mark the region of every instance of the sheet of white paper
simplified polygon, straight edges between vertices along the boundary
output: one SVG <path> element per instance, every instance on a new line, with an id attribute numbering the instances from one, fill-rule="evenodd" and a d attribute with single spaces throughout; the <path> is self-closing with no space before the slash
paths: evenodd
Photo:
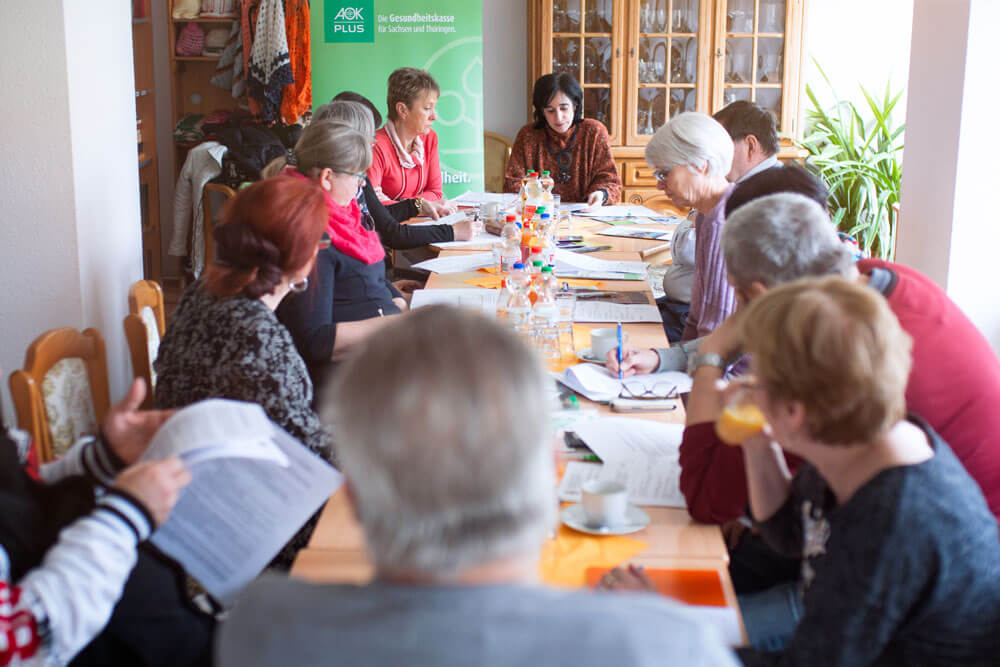
<path id="1" fill-rule="evenodd" d="M 573 430 L 604 463 L 625 463 L 642 458 L 677 457 L 684 429 L 684 424 L 675 424 L 643 419 L 619 417 L 604 417 L 599 419 L 579 423 L 574 426 Z"/>
<path id="2" fill-rule="evenodd" d="M 587 322 L 658 323 L 663 320 L 656 305 L 630 304 L 617 304 L 588 299 L 577 301 L 574 313 L 574 322 Z"/>
<path id="3" fill-rule="evenodd" d="M 458 211 L 456 212 L 435 220 L 428 220 L 415 223 L 409 223 L 409 226 L 419 227 L 422 226 L 429 226 L 445 224 L 453 224 L 464 220 L 469 217 L 470 213 L 466 211 Z"/>
<path id="4" fill-rule="evenodd" d="M 458 288 L 454 289 L 428 289 L 414 291 L 410 305 L 411 310 L 430 305 L 439 304 L 445 304 L 482 311 L 485 315 L 494 316 L 496 312 L 497 301 L 499 296 L 499 290 L 480 288 Z"/>
<path id="5" fill-rule="evenodd" d="M 680 467 L 676 460 L 664 457 L 653 459 L 642 457 L 633 461 L 602 464 L 571 461 L 567 464 L 566 470 L 559 487 L 559 499 L 568 502 L 579 502 L 581 498 L 580 490 L 583 484 L 590 479 L 600 479 L 622 483 L 628 491 L 629 502 L 637 505 L 685 508 L 686 504 L 679 487 Z"/>
<path id="6" fill-rule="evenodd" d="M 649 264 L 645 262 L 605 260 L 578 253 L 573 253 L 567 250 L 557 248 L 555 252 L 556 268 L 557 273 L 564 270 L 570 271 L 577 270 L 603 272 L 636 273 L 644 275 L 648 269 Z"/>
<path id="7" fill-rule="evenodd" d="M 658 217 L 660 214 L 644 206 L 638 205 L 614 205 L 612 206 L 602 206 L 589 211 L 583 211 L 576 214 L 579 215 L 589 217 Z"/>
<path id="8" fill-rule="evenodd" d="M 691 378 L 685 373 L 673 371 L 660 373 L 637 375 L 621 380 L 616 377 L 604 366 L 591 363 L 583 363 L 566 368 L 559 380 L 563 384 L 593 401 L 602 402 L 617 398 L 622 392 L 623 382 L 641 393 L 647 391 L 657 391 L 666 388 L 662 393 L 667 394 L 672 386 L 680 394 L 691 390 Z"/>
<path id="9" fill-rule="evenodd" d="M 154 533 L 151 541 L 162 551 L 176 560 L 216 598 L 225 605 L 230 605 L 241 590 L 262 571 L 284 545 L 342 484 L 343 478 L 339 472 L 279 428 L 275 427 L 281 436 L 275 442 L 288 460 L 288 467 L 240 459 L 216 459 L 203 462 L 191 468 L 193 480 L 183 491 L 167 522 Z"/>
<path id="10" fill-rule="evenodd" d="M 504 208 L 514 205 L 517 201 L 519 195 L 515 193 L 501 193 L 479 192 L 468 191 L 458 196 L 449 200 L 451 203 L 462 206 L 472 206 L 495 202 L 499 204 Z"/>
<path id="11" fill-rule="evenodd" d="M 273 441 L 284 433 L 270 421 L 260 406 L 252 403 L 221 399 L 208 399 L 190 405 L 178 411 L 161 426 L 143 454 L 140 460 L 159 460 L 173 456 L 180 457 L 188 467 L 214 458 L 239 458 L 260 460 L 287 467 L 288 459 Z"/>
<path id="12" fill-rule="evenodd" d="M 493 242 L 500 240 L 500 237 L 484 231 L 471 239 L 466 241 L 437 242 L 430 244 L 441 249 L 458 249 L 482 246 L 490 247 Z"/>
<path id="13" fill-rule="evenodd" d="M 472 271 L 489 266 L 494 264 L 492 252 L 487 252 L 434 258 L 415 264 L 414 267 L 443 274 Z"/>
<path id="14" fill-rule="evenodd" d="M 558 208 L 560 212 L 564 211 L 574 213 L 585 210 L 589 207 L 585 202 L 575 203 L 560 202 Z"/>

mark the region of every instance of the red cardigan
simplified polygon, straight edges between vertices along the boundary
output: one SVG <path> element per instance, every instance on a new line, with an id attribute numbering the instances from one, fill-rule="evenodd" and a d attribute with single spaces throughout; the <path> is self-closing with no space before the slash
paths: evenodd
<path id="1" fill-rule="evenodd" d="M 372 164 L 368 171 L 368 178 L 383 204 L 390 204 L 398 201 L 420 197 L 430 201 L 438 201 L 443 199 L 442 178 L 438 153 L 438 137 L 432 129 L 427 135 L 416 138 L 424 143 L 424 165 L 418 164 L 410 169 L 403 169 L 391 140 L 383 127 L 376 132 Z"/>
<path id="2" fill-rule="evenodd" d="M 970 475 L 979 485 L 993 514 L 1000 519 L 1000 362 L 988 342 L 965 315 L 936 284 L 916 270 L 879 260 L 861 260 L 857 266 L 862 273 L 869 273 L 874 266 L 889 269 L 897 275 L 897 282 L 886 300 L 902 327 L 913 339 L 912 366 L 906 392 L 907 410 L 924 418 L 951 447 Z M 700 522 L 721 523 L 742 515 L 748 503 L 742 448 L 725 445 L 716 437 L 711 422 L 686 427 L 680 449 L 681 485 L 691 516 Z M 799 461 L 787 455 L 793 470 Z"/>

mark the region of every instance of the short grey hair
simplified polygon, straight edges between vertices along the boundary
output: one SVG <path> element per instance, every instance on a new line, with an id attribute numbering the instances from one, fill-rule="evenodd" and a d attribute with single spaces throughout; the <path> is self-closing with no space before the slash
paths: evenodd
<path id="1" fill-rule="evenodd" d="M 731 169 L 734 152 L 733 141 L 724 127 L 712 117 L 700 112 L 685 112 L 676 116 L 658 130 L 646 146 L 645 159 L 650 166 L 656 169 L 668 169 L 678 165 L 686 165 L 693 169 L 700 169 L 707 164 L 709 175 L 715 177 L 725 177 Z"/>
<path id="2" fill-rule="evenodd" d="M 549 437 L 549 407 L 542 364 L 531 350 L 511 331 L 477 313 L 446 306 L 430 306 L 415 311 L 386 326 L 343 365 L 323 396 L 320 412 L 335 434 L 337 452 L 344 472 L 353 489 L 370 554 L 379 570 L 421 572 L 444 580 L 478 564 L 505 557 L 537 554 L 556 518 L 554 458 Z"/>
<path id="3" fill-rule="evenodd" d="M 362 104 L 354 101 L 332 101 L 319 107 L 313 114 L 313 122 L 328 120 L 337 121 L 347 125 L 373 140 L 375 133 L 375 124 L 373 116 L 370 110 Z"/>
<path id="4" fill-rule="evenodd" d="M 731 281 L 736 288 L 745 288 L 755 281 L 771 287 L 803 278 L 835 274 L 847 276 L 853 264 L 853 256 L 840 240 L 825 210 L 812 199 L 797 193 L 778 193 L 756 199 L 740 207 L 728 217 L 722 232 L 722 245 L 726 267 Z"/>

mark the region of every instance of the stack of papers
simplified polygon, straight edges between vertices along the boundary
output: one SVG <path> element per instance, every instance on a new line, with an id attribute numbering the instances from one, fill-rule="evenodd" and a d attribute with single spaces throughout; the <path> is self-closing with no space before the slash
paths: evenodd
<path id="1" fill-rule="evenodd" d="M 668 241 L 672 238 L 673 230 L 655 229 L 649 229 L 630 227 L 613 227 L 615 228 L 603 229 L 595 233 L 600 235 L 629 238 L 653 240 Z"/>
<path id="2" fill-rule="evenodd" d="M 423 269 L 442 274 L 467 272 L 494 265 L 494 260 L 492 252 L 480 253 L 433 258 L 413 265 L 414 268 Z"/>
<path id="3" fill-rule="evenodd" d="M 657 305 L 641 304 L 621 304 L 587 299 L 589 300 L 577 300 L 574 312 L 574 322 L 603 323 L 619 322 L 626 323 L 660 323 L 662 319 Z"/>
<path id="4" fill-rule="evenodd" d="M 564 385 L 591 400 L 597 402 L 605 402 L 618 398 L 622 391 L 623 382 L 633 386 L 641 386 L 643 391 L 652 390 L 654 386 L 668 384 L 673 385 L 678 393 L 690 391 L 691 379 L 687 374 L 675 371 L 632 376 L 621 381 L 605 367 L 597 364 L 585 363 L 568 367 L 558 379 Z"/>
<path id="5" fill-rule="evenodd" d="M 416 227 L 438 225 L 445 224 L 452 224 L 463 221 L 470 217 L 470 213 L 466 211 L 458 211 L 434 221 L 433 219 L 409 224 Z"/>
<path id="6" fill-rule="evenodd" d="M 497 203 L 504 209 L 511 207 L 518 201 L 519 195 L 515 193 L 496 193 L 467 191 L 461 195 L 448 201 L 459 206 L 473 206 L 482 205 L 486 203 Z"/>
<path id="7" fill-rule="evenodd" d="M 579 502 L 581 486 L 590 479 L 612 480 L 625 484 L 631 504 L 686 508 L 686 503 L 679 487 L 680 470 L 679 461 L 679 450 L 684 428 L 683 424 L 672 424 L 633 418 L 606 417 L 579 423 L 574 428 L 574 432 L 604 462 L 600 464 L 570 461 L 559 486 L 559 498 L 564 501 Z"/>
<path id="8" fill-rule="evenodd" d="M 644 206 L 638 205 L 615 205 L 613 206 L 604 206 L 596 208 L 592 210 L 578 212 L 577 215 L 588 217 L 615 217 L 622 218 L 651 217 L 653 218 L 660 217 L 659 213 Z"/>
<path id="9" fill-rule="evenodd" d="M 465 241 L 437 242 L 430 244 L 438 249 L 449 249 L 478 248 L 482 246 L 490 247 L 493 242 L 500 240 L 500 237 L 489 233 L 485 231 L 469 240 Z"/>
<path id="10" fill-rule="evenodd" d="M 555 274 L 560 277 L 579 277 L 628 280 L 644 280 L 649 264 L 644 262 L 605 260 L 556 248 L 555 253 Z"/>
<path id="11" fill-rule="evenodd" d="M 480 288 L 456 288 L 450 289 L 415 290 L 413 294 L 410 305 L 411 309 L 438 304 L 444 304 L 481 311 L 484 315 L 495 316 L 499 290 Z"/>

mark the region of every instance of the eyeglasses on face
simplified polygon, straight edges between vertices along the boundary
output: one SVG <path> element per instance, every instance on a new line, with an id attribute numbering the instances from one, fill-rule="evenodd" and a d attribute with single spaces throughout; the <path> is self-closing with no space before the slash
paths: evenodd
<path id="1" fill-rule="evenodd" d="M 661 181 L 661 182 L 666 180 L 672 167 L 668 168 L 654 170 L 653 175 L 657 181 Z"/>
<path id="2" fill-rule="evenodd" d="M 340 170 L 331 170 L 337 173 L 356 177 L 360 182 L 364 181 L 366 177 L 366 173 L 358 173 Z"/>

